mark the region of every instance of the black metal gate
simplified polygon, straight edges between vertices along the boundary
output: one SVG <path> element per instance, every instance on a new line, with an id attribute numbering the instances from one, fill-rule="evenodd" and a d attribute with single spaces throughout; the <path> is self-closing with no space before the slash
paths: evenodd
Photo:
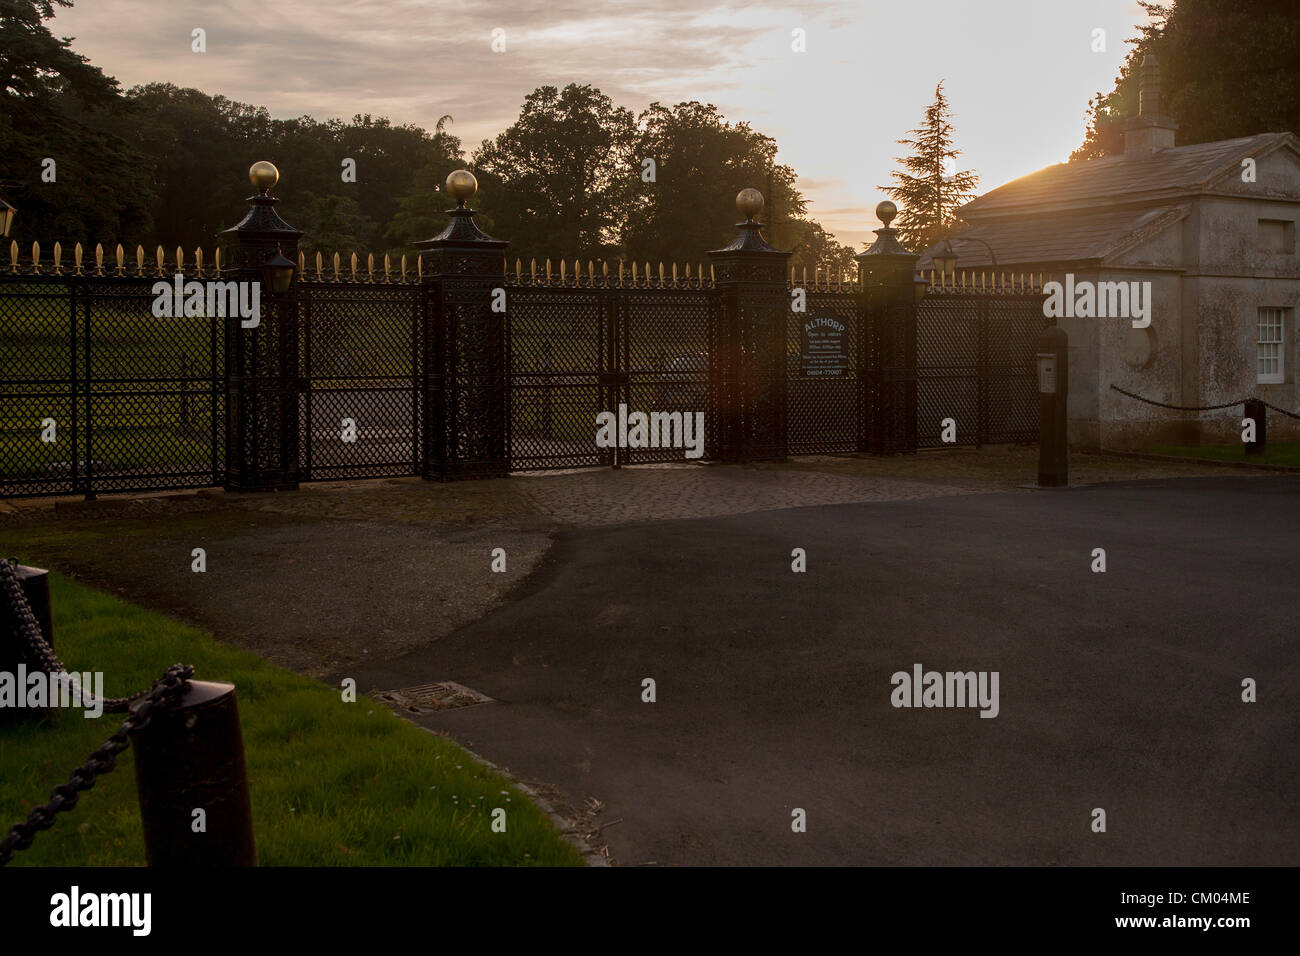
<path id="1" fill-rule="evenodd" d="M 699 284 L 662 288 L 612 288 L 598 280 L 588 285 L 549 286 L 516 280 L 509 288 L 510 383 L 508 404 L 510 466 L 515 471 L 606 465 L 683 461 L 711 456 L 716 417 L 710 397 L 710 361 L 716 306 L 713 292 Z M 647 440 L 658 446 L 620 447 L 616 428 L 613 447 L 597 446 L 597 416 L 604 411 L 625 422 L 638 412 L 647 417 Z"/>
<path id="2" fill-rule="evenodd" d="M 1033 337 L 1052 322 L 1042 314 L 1042 293 L 988 294 L 965 292 L 933 292 L 920 303 L 917 312 L 917 374 L 918 448 L 939 447 L 945 444 L 968 445 L 1036 441 L 1040 432 L 1033 357 Z M 956 441 L 943 442 L 943 420 L 952 418 Z"/>
<path id="3" fill-rule="evenodd" d="M 865 314 L 859 294 L 848 292 L 827 292 L 808 289 L 805 312 L 791 312 L 787 325 L 787 410 L 788 448 L 791 455 L 854 452 L 865 447 L 864 375 L 867 358 L 863 355 Z M 810 355 L 810 335 L 822 335 L 831 346 L 822 355 Z"/>
<path id="4" fill-rule="evenodd" d="M 87 494 L 211 486 L 223 481 L 225 454 L 225 358 L 222 318 L 154 314 L 156 277 L 12 276 L 0 282 L 0 495 Z"/>
<path id="5" fill-rule="evenodd" d="M 422 286 L 415 284 L 373 284 L 305 282 L 298 285 L 299 387 L 299 479 L 314 480 L 410 475 L 421 474 L 424 403 L 422 380 L 424 303 Z"/>

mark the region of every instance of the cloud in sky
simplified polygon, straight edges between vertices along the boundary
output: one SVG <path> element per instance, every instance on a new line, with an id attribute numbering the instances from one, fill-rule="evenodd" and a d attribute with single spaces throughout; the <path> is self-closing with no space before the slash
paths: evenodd
<path id="1" fill-rule="evenodd" d="M 729 119 L 747 121 L 779 142 L 779 159 L 797 169 L 813 215 L 844 242 L 870 241 L 880 190 L 902 149 L 894 142 L 916 125 L 941 78 L 953 107 L 962 167 L 978 170 L 985 190 L 1067 157 L 1082 139 L 1088 97 L 1110 88 L 1143 15 L 1135 0 L 984 0 L 932 0 L 922 5 L 872 0 L 824 0 L 805 4 L 695 0 L 450 0 L 225 0 L 221 5 L 195 0 L 81 0 L 73 9 L 59 11 L 52 32 L 76 37 L 74 47 L 127 86 L 162 80 L 266 107 L 276 117 L 377 115 L 430 128 L 443 113 L 456 117 L 452 128 L 469 149 L 511 124 L 527 92 L 542 84 L 591 83 L 636 113 L 655 100 L 670 104 L 692 99 L 715 103 Z M 191 31 L 198 26 L 207 31 L 207 53 L 191 53 Z M 791 51 L 791 30 L 806 30 L 807 53 Z M 506 30 L 506 53 L 491 52 L 492 29 Z M 1093 52 L 1093 30 L 1106 30 L 1106 52 Z"/>

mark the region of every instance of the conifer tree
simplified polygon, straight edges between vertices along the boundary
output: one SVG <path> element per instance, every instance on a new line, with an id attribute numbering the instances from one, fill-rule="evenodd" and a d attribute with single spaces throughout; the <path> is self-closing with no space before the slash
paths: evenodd
<path id="1" fill-rule="evenodd" d="M 879 187 L 900 207 L 894 226 L 899 232 L 899 240 L 907 249 L 920 253 L 947 236 L 956 222 L 955 210 L 973 197 L 980 177 L 972 170 L 959 171 L 955 170 L 955 158 L 962 152 L 953 146 L 952 114 L 940 80 L 936 88 L 934 102 L 926 109 L 921 127 L 910 131 L 911 137 L 896 142 L 912 148 L 911 155 L 894 159 L 904 167 L 891 173 L 896 185 Z"/>

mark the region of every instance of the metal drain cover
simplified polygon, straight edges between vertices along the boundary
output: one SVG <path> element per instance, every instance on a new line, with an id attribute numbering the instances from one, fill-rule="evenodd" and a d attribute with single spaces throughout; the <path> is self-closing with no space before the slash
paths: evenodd
<path id="1" fill-rule="evenodd" d="M 456 682 L 444 681 L 377 693 L 374 699 L 414 712 L 437 711 L 494 702 L 493 699 Z"/>

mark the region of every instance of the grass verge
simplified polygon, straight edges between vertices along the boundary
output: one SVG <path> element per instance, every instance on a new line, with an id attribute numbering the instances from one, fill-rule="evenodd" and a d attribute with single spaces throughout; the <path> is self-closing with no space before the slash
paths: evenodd
<path id="1" fill-rule="evenodd" d="M 1243 444 L 1203 446 L 1158 446 L 1146 449 L 1146 453 L 1191 458 L 1200 458 L 1254 464 L 1270 464 L 1300 467 L 1300 442 L 1271 442 L 1266 445 L 1264 454 L 1247 456 Z"/>
<path id="2" fill-rule="evenodd" d="M 80 671 L 103 669 L 106 694 L 114 696 L 147 687 L 171 662 L 193 663 L 197 678 L 233 682 L 237 688 L 260 864 L 273 866 L 444 865 L 581 865 L 581 856 L 522 793 L 480 765 L 455 744 L 414 727 L 365 697 L 345 704 L 339 692 L 213 640 L 212 636 L 52 573 L 56 649 L 68 667 Z M 132 866 L 146 863 L 130 749 L 116 767 L 10 865 Z M 62 711 L 46 722 L 0 728 L 0 826 L 6 828 L 26 815 L 118 726 L 118 715 L 87 719 L 78 711 Z M 506 809 L 506 832 L 492 832 L 492 809 Z"/>

